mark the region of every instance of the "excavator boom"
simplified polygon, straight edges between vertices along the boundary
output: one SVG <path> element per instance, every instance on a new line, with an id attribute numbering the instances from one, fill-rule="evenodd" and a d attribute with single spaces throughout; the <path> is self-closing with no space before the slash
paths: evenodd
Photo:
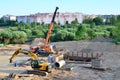
<path id="1" fill-rule="evenodd" d="M 34 53 L 32 53 L 24 49 L 23 51 L 20 47 L 18 50 L 16 50 L 10 59 L 10 63 L 12 63 L 12 60 L 17 57 L 18 54 L 23 54 L 27 55 L 31 57 L 35 60 L 38 60 L 38 56 Z"/>

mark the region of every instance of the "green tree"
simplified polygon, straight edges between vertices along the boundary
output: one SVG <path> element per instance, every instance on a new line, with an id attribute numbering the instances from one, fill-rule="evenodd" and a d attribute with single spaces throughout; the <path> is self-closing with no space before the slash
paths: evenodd
<path id="1" fill-rule="evenodd" d="M 32 31 L 29 29 L 25 29 L 24 31 L 27 35 L 28 38 L 32 36 Z"/>
<path id="2" fill-rule="evenodd" d="M 117 22 L 117 17 L 113 15 L 111 18 L 106 18 L 105 24 L 108 25 L 115 25 L 116 20 Z"/>
<path id="3" fill-rule="evenodd" d="M 18 26 L 18 22 L 17 21 L 9 20 L 5 22 L 8 24 L 6 25 L 11 26 Z"/>
<path id="4" fill-rule="evenodd" d="M 76 19 L 71 22 L 73 25 L 75 25 L 79 24 L 77 18 L 74 18 Z"/>
<path id="5" fill-rule="evenodd" d="M 90 24 L 90 28 L 95 28 L 95 26 L 96 26 L 94 22 L 93 22 L 91 23 Z"/>
<path id="6" fill-rule="evenodd" d="M 75 34 L 71 32 L 67 32 L 65 37 L 64 40 L 67 41 L 71 41 L 75 39 Z"/>
<path id="7" fill-rule="evenodd" d="M 116 16 L 112 16 L 110 19 L 111 24 L 110 22 L 111 25 L 115 25 L 116 20 L 117 22 L 117 17 Z"/>
<path id="8" fill-rule="evenodd" d="M 92 39 L 96 37 L 97 35 L 93 29 L 88 29 L 87 32 L 89 38 Z"/>
<path id="9" fill-rule="evenodd" d="M 18 30 L 30 29 L 31 27 L 29 23 L 21 22 L 19 23 L 18 24 Z"/>
<path id="10" fill-rule="evenodd" d="M 116 22 L 115 28 L 112 29 L 112 33 L 115 38 L 119 41 L 120 41 L 120 30 L 119 32 L 120 28 L 120 20 L 119 18 Z"/>
<path id="11" fill-rule="evenodd" d="M 78 28 L 75 34 L 76 36 L 76 40 L 83 40 L 87 38 L 87 33 L 86 26 L 82 24 L 79 26 L 78 27 Z"/>
<path id="12" fill-rule="evenodd" d="M 94 18 L 93 21 L 96 25 L 102 25 L 103 23 L 103 18 L 98 16 L 99 17 Z"/>
<path id="13" fill-rule="evenodd" d="M 82 21 L 84 22 L 82 23 L 89 24 L 93 23 L 93 19 L 89 18 L 87 18 Z"/>
<path id="14" fill-rule="evenodd" d="M 35 28 L 37 25 L 37 23 L 36 22 L 32 22 L 31 24 L 32 25 L 30 26 Z"/>
<path id="15" fill-rule="evenodd" d="M 2 31 L 0 33 L 0 42 L 3 43 L 7 44 L 10 43 L 10 39 L 12 38 L 12 35 L 10 31 L 6 30 Z"/>
<path id="16" fill-rule="evenodd" d="M 33 30 L 32 31 L 32 35 L 36 36 L 37 37 L 44 37 L 45 36 L 43 31 L 41 30 L 35 29 Z"/>
<path id="17" fill-rule="evenodd" d="M 105 24 L 108 25 L 110 25 L 111 21 L 110 23 L 110 18 L 106 18 Z"/>
<path id="18" fill-rule="evenodd" d="M 106 37 L 110 37 L 110 32 L 105 30 L 103 36 Z"/>
<path id="19" fill-rule="evenodd" d="M 0 18 L 0 23 L 4 23 L 4 22 L 3 18 Z"/>
<path id="20" fill-rule="evenodd" d="M 56 42 L 57 41 L 64 41 L 65 37 L 66 37 L 67 31 L 63 30 L 60 30 L 58 33 L 57 32 L 53 38 L 55 39 L 51 39 Z"/>
<path id="21" fill-rule="evenodd" d="M 117 15 L 117 21 L 120 20 L 120 15 Z"/>
<path id="22" fill-rule="evenodd" d="M 11 43 L 24 43 L 27 39 L 27 34 L 23 31 L 13 31 L 12 34 Z"/>

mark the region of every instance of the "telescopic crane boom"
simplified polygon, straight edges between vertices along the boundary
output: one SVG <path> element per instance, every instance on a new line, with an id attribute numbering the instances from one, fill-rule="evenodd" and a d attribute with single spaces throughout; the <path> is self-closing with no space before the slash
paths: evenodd
<path id="1" fill-rule="evenodd" d="M 49 44 L 48 45 L 49 41 L 49 40 L 52 28 L 53 28 L 54 22 L 56 15 L 57 11 L 59 8 L 57 6 L 53 15 L 53 17 L 51 21 L 50 26 L 48 30 L 45 42 L 43 48 L 46 52 L 51 52 L 52 50 Z"/>

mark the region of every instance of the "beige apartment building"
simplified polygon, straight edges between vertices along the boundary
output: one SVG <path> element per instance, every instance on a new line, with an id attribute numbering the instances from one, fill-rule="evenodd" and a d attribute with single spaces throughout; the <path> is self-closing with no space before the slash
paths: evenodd
<path id="1" fill-rule="evenodd" d="M 17 21 L 20 22 L 29 22 L 27 23 L 36 22 L 40 23 L 44 22 L 46 24 L 50 24 L 50 23 L 52 19 L 53 13 L 36 13 L 38 14 L 25 15 L 21 16 L 17 16 Z M 81 23 L 82 23 L 83 19 L 83 14 L 81 13 L 57 13 L 55 20 L 56 23 L 61 23 L 59 24 L 63 25 L 67 22 L 70 23 L 77 18 L 78 22 Z"/>

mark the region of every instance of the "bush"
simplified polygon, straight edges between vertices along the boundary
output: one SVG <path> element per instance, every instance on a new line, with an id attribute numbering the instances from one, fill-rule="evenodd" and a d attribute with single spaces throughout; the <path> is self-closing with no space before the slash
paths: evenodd
<path id="1" fill-rule="evenodd" d="M 53 42 L 54 40 L 55 42 L 58 41 L 64 41 L 64 39 L 66 36 L 66 31 L 63 30 L 59 31 L 59 32 L 55 34 Z"/>
<path id="2" fill-rule="evenodd" d="M 2 43 L 6 44 L 10 43 L 10 39 L 12 38 L 12 35 L 10 31 L 6 30 L 2 31 L 0 33 L 0 43 Z"/>
<path id="3" fill-rule="evenodd" d="M 75 34 L 71 32 L 67 32 L 66 36 L 64 40 L 67 41 L 71 41 L 75 39 Z"/>
<path id="4" fill-rule="evenodd" d="M 87 38 L 88 37 L 87 34 L 87 30 L 86 25 L 83 25 L 83 24 L 79 26 L 75 34 L 76 35 L 75 39 L 78 40 L 83 40 Z"/>
<path id="5" fill-rule="evenodd" d="M 11 43 L 24 43 L 27 39 L 27 34 L 23 31 L 13 31 L 12 34 Z"/>
<path id="6" fill-rule="evenodd" d="M 8 44 L 11 43 L 23 43 L 27 40 L 27 36 L 25 32 L 23 31 L 15 31 L 3 30 L 5 31 L 1 31 L 0 34 L 0 43 Z"/>
<path id="7" fill-rule="evenodd" d="M 103 36 L 106 37 L 110 37 L 110 32 L 108 31 L 104 31 L 104 32 Z"/>
<path id="8" fill-rule="evenodd" d="M 32 31 L 29 29 L 25 29 L 24 31 L 27 35 L 27 37 L 31 37 L 32 35 Z"/>
<path id="9" fill-rule="evenodd" d="M 88 36 L 88 40 L 90 38 L 91 39 L 95 38 L 97 35 L 93 29 L 88 29 L 87 32 Z"/>

